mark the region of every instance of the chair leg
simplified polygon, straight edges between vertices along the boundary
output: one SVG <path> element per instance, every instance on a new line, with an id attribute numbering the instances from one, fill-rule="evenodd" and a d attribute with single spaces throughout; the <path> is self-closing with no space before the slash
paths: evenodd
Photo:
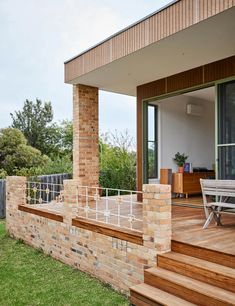
<path id="1" fill-rule="evenodd" d="M 221 207 L 216 208 L 218 209 L 214 208 L 214 218 L 216 222 L 217 227 L 218 226 L 221 226 L 222 225 L 221 221 L 221 217 L 220 210 L 221 212 Z"/>
<path id="2" fill-rule="evenodd" d="M 221 219 L 221 214 L 219 213 L 214 213 L 214 218 L 216 222 L 217 227 L 218 226 L 222 226 Z"/>
<path id="3" fill-rule="evenodd" d="M 213 218 L 214 212 L 212 211 L 209 215 L 203 227 L 203 229 L 206 229 L 212 220 Z"/>
<path id="4" fill-rule="evenodd" d="M 209 211 L 208 207 L 204 205 L 204 210 L 206 218 L 210 217 L 209 216 Z"/>

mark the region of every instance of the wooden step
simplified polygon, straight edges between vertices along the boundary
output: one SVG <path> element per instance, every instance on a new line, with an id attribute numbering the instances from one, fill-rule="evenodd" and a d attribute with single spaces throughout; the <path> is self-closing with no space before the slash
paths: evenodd
<path id="1" fill-rule="evenodd" d="M 177 297 L 159 289 L 143 283 L 142 284 L 136 285 L 130 288 L 130 300 L 133 305 L 138 306 L 145 306 L 149 305 L 154 306 L 160 305 L 171 306 L 189 306 L 196 305 Z"/>
<path id="2" fill-rule="evenodd" d="M 169 252 L 169 253 L 158 255 L 158 267 L 165 269 L 199 280 L 218 287 L 231 291 L 235 292 L 235 269 L 217 264 L 197 258 L 178 253 L 173 252 Z"/>
<path id="3" fill-rule="evenodd" d="M 229 291 L 202 282 L 180 274 L 160 268 L 152 268 L 145 270 L 144 277 L 145 275 L 145 283 L 165 291 L 171 294 L 179 297 L 197 305 L 209 306 L 235 306 L 235 294 Z"/>
<path id="4" fill-rule="evenodd" d="M 235 269 L 235 257 L 234 255 L 214 250 L 208 249 L 204 247 L 193 245 L 186 243 L 174 240 L 172 240 L 171 247 L 172 251 L 202 259 L 222 265 Z"/>

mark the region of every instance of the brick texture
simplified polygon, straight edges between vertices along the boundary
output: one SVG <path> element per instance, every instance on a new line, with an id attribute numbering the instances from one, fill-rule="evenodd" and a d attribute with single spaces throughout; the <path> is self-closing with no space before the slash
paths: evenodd
<path id="1" fill-rule="evenodd" d="M 79 185 L 98 186 L 99 178 L 99 146 L 98 123 L 98 88 L 78 84 L 73 86 L 73 129 L 74 134 L 73 143 L 73 178 L 79 180 Z"/>
<path id="2" fill-rule="evenodd" d="M 144 245 L 156 251 L 158 254 L 170 251 L 171 249 L 171 239 L 172 235 L 171 218 L 171 185 L 149 184 L 143 185 L 143 233 Z"/>

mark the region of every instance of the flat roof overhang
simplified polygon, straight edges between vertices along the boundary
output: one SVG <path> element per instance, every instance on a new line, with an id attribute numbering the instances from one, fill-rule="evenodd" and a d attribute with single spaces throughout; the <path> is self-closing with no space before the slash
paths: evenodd
<path id="1" fill-rule="evenodd" d="M 175 74 L 225 58 L 235 55 L 235 37 L 234 33 L 235 25 L 235 6 L 182 30 L 125 56 L 115 60 L 107 64 L 65 82 L 71 84 L 82 84 L 97 87 L 102 90 L 133 96 L 136 96 L 136 87 L 143 84 Z M 65 70 L 67 64 L 65 62 Z"/>

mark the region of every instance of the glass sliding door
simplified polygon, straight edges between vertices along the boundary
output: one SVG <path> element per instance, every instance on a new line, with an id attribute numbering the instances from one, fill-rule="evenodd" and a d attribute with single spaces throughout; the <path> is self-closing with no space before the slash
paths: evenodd
<path id="1" fill-rule="evenodd" d="M 218 85 L 218 143 L 217 147 L 218 167 L 218 179 L 235 179 L 235 81 L 228 82 Z"/>
<path id="2" fill-rule="evenodd" d="M 144 131 L 143 136 L 144 158 L 143 167 L 144 179 L 144 183 L 149 183 L 150 178 L 151 179 L 157 179 L 158 177 L 158 128 L 157 130 L 158 124 L 158 106 L 149 104 L 146 103 L 144 107 Z"/>

